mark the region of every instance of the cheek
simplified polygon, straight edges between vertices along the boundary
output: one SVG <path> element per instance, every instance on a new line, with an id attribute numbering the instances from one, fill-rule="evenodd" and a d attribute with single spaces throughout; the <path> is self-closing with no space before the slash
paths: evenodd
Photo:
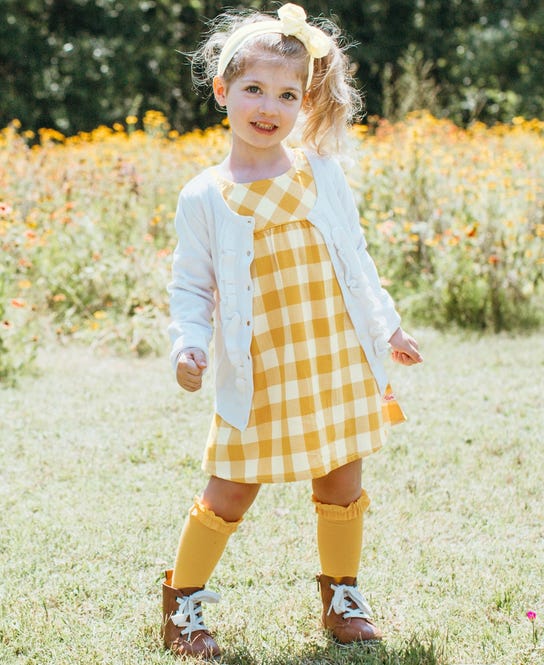
<path id="1" fill-rule="evenodd" d="M 294 120 L 296 120 L 297 117 L 301 110 L 302 106 L 299 102 L 298 104 L 292 106 L 288 109 L 287 114 L 288 116 Z"/>
<path id="2" fill-rule="evenodd" d="M 232 100 L 228 107 L 229 112 L 235 114 L 244 115 L 252 111 L 253 106 L 250 100 L 244 99 L 236 99 Z"/>

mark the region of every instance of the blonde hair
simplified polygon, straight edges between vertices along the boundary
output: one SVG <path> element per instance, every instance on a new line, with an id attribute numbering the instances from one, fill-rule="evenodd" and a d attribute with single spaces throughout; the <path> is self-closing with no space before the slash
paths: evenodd
<path id="1" fill-rule="evenodd" d="M 362 109 L 362 99 L 354 83 L 351 64 L 345 52 L 347 47 L 342 45 L 340 31 L 336 25 L 327 19 L 312 22 L 330 37 L 331 47 L 328 55 L 314 60 L 314 72 L 303 103 L 302 143 L 320 154 L 341 153 L 348 126 L 355 120 Z M 228 37 L 240 27 L 251 22 L 271 19 L 267 14 L 250 10 L 223 13 L 210 22 L 205 38 L 196 51 L 190 54 L 192 75 L 195 86 L 210 89 L 217 70 L 220 53 Z M 281 59 L 288 59 L 300 75 L 301 81 L 305 84 L 308 73 L 309 55 L 304 45 L 296 37 L 283 35 L 279 33 L 268 33 L 249 40 L 235 53 L 225 70 L 223 77 L 227 84 L 242 75 L 250 59 L 257 49 Z"/>

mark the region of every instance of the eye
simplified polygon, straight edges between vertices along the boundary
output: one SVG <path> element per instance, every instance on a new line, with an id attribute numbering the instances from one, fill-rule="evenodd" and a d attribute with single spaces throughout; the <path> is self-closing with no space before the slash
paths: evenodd
<path id="1" fill-rule="evenodd" d="M 250 85 L 246 87 L 246 91 L 252 94 L 256 94 L 256 93 L 260 92 L 260 90 L 259 86 L 255 85 Z"/>
<path id="2" fill-rule="evenodd" d="M 297 99 L 296 95 L 289 91 L 287 92 L 282 93 L 281 97 L 284 99 L 289 100 L 295 100 Z"/>

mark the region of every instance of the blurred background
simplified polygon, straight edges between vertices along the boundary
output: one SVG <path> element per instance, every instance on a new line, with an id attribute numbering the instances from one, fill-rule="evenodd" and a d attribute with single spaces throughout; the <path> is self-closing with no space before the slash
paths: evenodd
<path id="1" fill-rule="evenodd" d="M 142 116 L 149 108 L 163 112 L 174 129 L 183 131 L 212 124 L 219 119 L 212 103 L 193 92 L 187 56 L 178 53 L 193 50 L 207 22 L 227 6 L 212 0 L 0 0 L 0 126 L 18 118 L 25 129 L 48 127 L 70 134 L 121 121 L 128 116 Z M 324 15 L 338 22 L 355 45 L 349 51 L 357 66 L 357 76 L 366 97 L 367 113 L 397 121 L 416 108 L 426 108 L 438 117 L 446 117 L 463 126 L 477 119 L 486 123 L 505 122 L 516 116 L 541 117 L 544 103 L 544 3 L 540 0 L 339 0 L 333 3 L 322 0 L 307 0 L 303 5 L 310 16 Z M 281 2 L 245 1 L 231 6 L 274 11 Z"/>
<path id="2" fill-rule="evenodd" d="M 229 130 L 211 100 L 193 91 L 187 54 L 197 46 L 208 21 L 227 7 L 211 0 L 0 0 L 0 384 L 14 381 L 33 366 L 39 350 L 57 341 L 79 340 L 94 347 L 144 355 L 165 353 L 171 256 L 175 241 L 173 221 L 179 189 L 201 170 L 222 160 L 229 149 Z M 334 0 L 307 0 L 307 15 L 330 17 L 345 30 L 367 110 L 364 123 L 355 125 L 343 153 L 367 240 L 385 286 L 389 289 L 406 321 L 442 329 L 468 329 L 480 332 L 531 331 L 544 325 L 544 0 Z M 277 2 L 246 2 L 235 6 L 276 11 Z"/>

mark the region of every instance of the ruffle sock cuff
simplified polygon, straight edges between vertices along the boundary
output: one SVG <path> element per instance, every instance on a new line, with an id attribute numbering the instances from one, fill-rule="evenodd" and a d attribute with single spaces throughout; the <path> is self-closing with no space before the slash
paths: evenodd
<path id="1" fill-rule="evenodd" d="M 316 513 L 325 519 L 330 521 L 339 522 L 347 521 L 355 519 L 364 514 L 370 505 L 370 498 L 363 488 L 360 497 L 346 507 L 338 505 L 321 503 L 313 494 L 312 500 L 315 505 L 315 509 Z"/>
<path id="2" fill-rule="evenodd" d="M 200 497 L 194 496 L 194 502 L 189 511 L 189 515 L 197 520 L 202 524 L 208 528 L 224 535 L 229 536 L 236 531 L 243 519 L 233 522 L 228 522 L 216 514 L 211 510 L 202 504 Z"/>

